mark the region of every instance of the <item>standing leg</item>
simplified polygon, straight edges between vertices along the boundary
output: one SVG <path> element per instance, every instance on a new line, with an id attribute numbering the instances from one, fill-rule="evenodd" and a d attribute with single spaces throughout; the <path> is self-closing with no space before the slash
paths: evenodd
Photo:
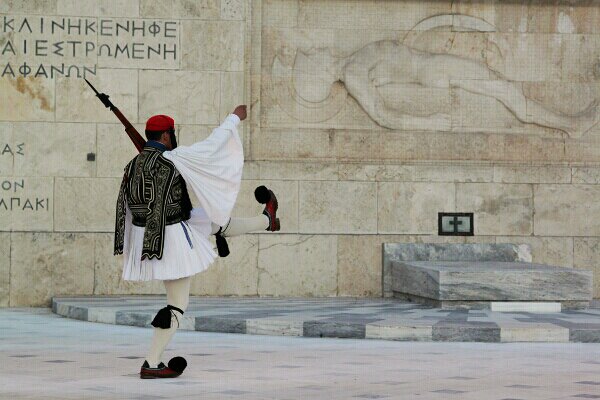
<path id="1" fill-rule="evenodd" d="M 159 328 L 154 328 L 154 334 L 151 346 L 148 355 L 146 359 L 151 368 L 155 368 L 158 364 L 166 347 L 177 329 L 182 318 L 182 314 L 175 310 L 171 310 L 173 314 L 171 322 L 171 327 L 167 329 Z M 163 281 L 167 294 L 167 304 L 180 308 L 184 313 L 189 303 L 189 296 L 191 280 L 192 276 L 173 280 L 167 280 Z"/>

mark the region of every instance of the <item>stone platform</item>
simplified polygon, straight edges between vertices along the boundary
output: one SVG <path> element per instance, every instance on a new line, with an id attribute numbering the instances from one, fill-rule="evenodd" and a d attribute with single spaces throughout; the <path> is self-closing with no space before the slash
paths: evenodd
<path id="1" fill-rule="evenodd" d="M 439 262 L 413 261 L 415 262 L 395 262 L 393 268 L 394 291 L 398 297 L 428 303 L 436 307 L 447 308 L 467 307 L 472 308 L 491 308 L 496 302 L 559 302 L 563 309 L 580 309 L 588 307 L 592 297 L 592 272 L 530 263 L 486 261 L 482 262 L 449 261 Z"/>
<path id="2" fill-rule="evenodd" d="M 556 313 L 498 312 L 487 310 L 445 310 L 391 299 L 339 298 L 284 299 L 280 298 L 221 298 L 192 296 L 180 326 L 181 330 L 263 335 L 380 339 L 406 341 L 499 342 L 600 342 L 600 303 L 594 302 L 589 310 L 582 311 L 565 311 Z M 52 301 L 52 310 L 59 315 L 85 321 L 152 328 L 150 323 L 157 311 L 166 305 L 166 296 L 96 296 L 92 297 L 55 297 Z"/>
<path id="3" fill-rule="evenodd" d="M 592 297 L 592 272 L 562 267 L 531 263 L 530 251 L 527 247 L 509 244 L 384 244 L 384 275 L 389 275 L 388 282 L 394 297 L 446 309 L 468 308 L 473 309 L 493 309 L 497 307 L 506 310 L 513 306 L 520 310 L 553 309 L 556 305 L 560 309 L 582 309 L 588 307 Z"/>

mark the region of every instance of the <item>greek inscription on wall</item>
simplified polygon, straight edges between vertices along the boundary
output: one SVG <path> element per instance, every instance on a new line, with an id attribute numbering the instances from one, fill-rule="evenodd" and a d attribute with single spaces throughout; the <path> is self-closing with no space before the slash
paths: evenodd
<path id="1" fill-rule="evenodd" d="M 44 78 L 67 77 L 85 77 L 97 74 L 97 68 L 110 67 L 123 67 L 142 68 L 147 67 L 169 69 L 179 68 L 179 25 L 178 21 L 143 19 L 34 16 L 20 16 L 0 15 L 0 77 L 29 77 Z"/>

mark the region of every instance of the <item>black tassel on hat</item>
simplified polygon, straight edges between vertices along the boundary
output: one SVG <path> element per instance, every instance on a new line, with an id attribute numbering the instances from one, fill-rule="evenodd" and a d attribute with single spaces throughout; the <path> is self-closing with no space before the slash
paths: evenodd
<path id="1" fill-rule="evenodd" d="M 171 305 L 167 305 L 167 306 L 158 311 L 157 315 L 156 315 L 151 323 L 151 325 L 158 328 L 167 329 L 171 327 L 171 321 L 172 315 L 174 315 L 178 322 L 177 315 L 173 314 L 171 310 L 175 310 L 179 312 L 183 315 L 185 313 L 180 309 Z M 179 327 L 179 321 L 178 324 Z"/>

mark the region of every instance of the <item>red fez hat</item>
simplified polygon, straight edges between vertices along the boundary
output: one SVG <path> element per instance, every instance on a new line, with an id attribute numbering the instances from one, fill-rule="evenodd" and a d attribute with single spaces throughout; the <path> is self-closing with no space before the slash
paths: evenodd
<path id="1" fill-rule="evenodd" d="M 174 120 L 170 117 L 166 115 L 154 115 L 147 120 L 146 126 L 146 130 L 151 131 L 165 131 L 169 130 L 174 129 Z"/>

